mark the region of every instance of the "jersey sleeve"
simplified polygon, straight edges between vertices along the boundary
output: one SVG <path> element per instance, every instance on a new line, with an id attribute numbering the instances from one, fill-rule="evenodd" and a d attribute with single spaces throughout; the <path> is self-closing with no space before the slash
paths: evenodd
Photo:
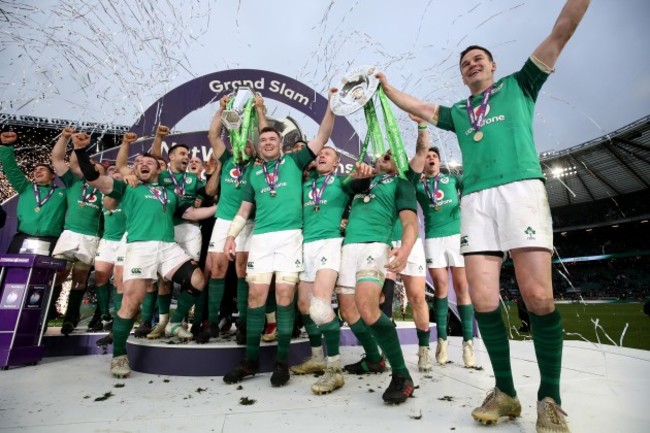
<path id="1" fill-rule="evenodd" d="M 403 179 L 398 178 L 398 183 L 397 187 L 395 191 L 395 201 L 398 213 L 403 210 L 411 210 L 417 213 L 417 204 L 415 188 L 411 183 Z"/>
<path id="2" fill-rule="evenodd" d="M 537 98 L 542 86 L 549 76 L 549 73 L 542 70 L 529 58 L 525 63 L 521 70 L 513 74 L 513 76 L 524 93 L 535 102 Z"/>
<path id="3" fill-rule="evenodd" d="M 408 181 L 415 185 L 420 181 L 422 174 L 423 173 L 418 173 L 416 172 L 409 166 L 408 170 L 405 172 L 405 176 Z"/>
<path id="4" fill-rule="evenodd" d="M 232 154 L 227 148 L 222 154 L 219 159 L 220 162 L 223 166 L 232 156 Z"/>
<path id="5" fill-rule="evenodd" d="M 296 163 L 299 168 L 303 170 L 314 160 L 316 156 L 311 150 L 308 145 L 304 147 L 304 148 L 297 152 L 292 153 L 285 156 L 292 158 Z"/>
<path id="6" fill-rule="evenodd" d="M 438 120 L 436 126 L 441 129 L 454 132 L 455 129 L 450 107 L 443 106 L 439 106 Z"/>
<path id="7" fill-rule="evenodd" d="M 64 174 L 60 176 L 60 178 L 65 186 L 66 188 L 70 188 L 73 184 L 80 180 L 74 176 L 69 169 Z"/>
<path id="8" fill-rule="evenodd" d="M 9 146 L 0 146 L 0 162 L 1 162 L 6 176 L 9 182 L 18 193 L 24 192 L 31 185 L 24 173 L 20 169 L 15 159 L 15 152 L 13 147 Z"/>
<path id="9" fill-rule="evenodd" d="M 113 188 L 111 192 L 107 196 L 116 200 L 121 200 L 123 196 L 124 196 L 126 192 L 127 184 L 123 181 L 115 179 L 113 181 Z"/>

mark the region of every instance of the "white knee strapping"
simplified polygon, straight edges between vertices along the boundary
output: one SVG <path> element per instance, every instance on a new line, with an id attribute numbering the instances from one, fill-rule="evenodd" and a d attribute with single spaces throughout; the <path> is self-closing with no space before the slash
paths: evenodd
<path id="1" fill-rule="evenodd" d="M 310 304 L 309 315 L 316 325 L 320 326 L 331 321 L 335 317 L 333 310 L 331 306 L 331 301 L 313 297 Z"/>
<path id="2" fill-rule="evenodd" d="M 294 285 L 298 283 L 299 281 L 299 273 L 276 272 L 276 283 L 283 284 L 289 284 Z"/>
<path id="3" fill-rule="evenodd" d="M 247 274 L 246 279 L 247 283 L 260 284 L 265 284 L 269 285 L 270 284 L 272 280 L 273 274 L 272 272 L 266 272 L 268 273 Z"/>

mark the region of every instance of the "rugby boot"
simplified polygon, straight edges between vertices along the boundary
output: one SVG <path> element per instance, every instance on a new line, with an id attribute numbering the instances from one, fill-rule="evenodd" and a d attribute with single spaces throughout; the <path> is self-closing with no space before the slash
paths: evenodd
<path id="1" fill-rule="evenodd" d="M 320 359 L 312 355 L 305 359 L 303 363 L 298 365 L 293 366 L 290 368 L 291 372 L 298 375 L 316 373 L 320 373 L 326 370 L 326 363 L 324 358 L 322 356 Z"/>
<path id="2" fill-rule="evenodd" d="M 328 366 L 325 370 L 323 375 L 312 385 L 311 389 L 313 393 L 320 395 L 329 393 L 343 386 L 344 382 L 343 371 L 339 366 Z"/>
<path id="3" fill-rule="evenodd" d="M 540 401 L 537 402 L 537 412 L 538 416 L 536 424 L 536 429 L 537 433 L 570 433 L 569 427 L 565 418 L 567 415 L 557 403 L 551 397 L 547 397 Z"/>
<path id="4" fill-rule="evenodd" d="M 135 329 L 133 333 L 135 338 L 143 338 L 147 336 L 152 330 L 151 323 L 149 322 L 141 322 L 139 326 Z"/>
<path id="5" fill-rule="evenodd" d="M 168 322 L 165 328 L 165 337 L 170 337 L 175 336 L 182 340 L 192 340 L 194 336 L 191 332 L 187 331 L 182 325 L 182 323 L 178 323 Z"/>
<path id="6" fill-rule="evenodd" d="M 240 382 L 247 376 L 254 376 L 258 372 L 259 366 L 258 361 L 251 361 L 244 359 L 242 361 L 223 377 L 224 382 L 228 384 L 232 384 Z"/>
<path id="7" fill-rule="evenodd" d="M 290 377 L 289 370 L 288 366 L 286 362 L 276 361 L 270 380 L 273 387 L 280 387 L 285 385 L 289 381 Z"/>
<path id="8" fill-rule="evenodd" d="M 429 346 L 420 346 L 418 353 L 418 368 L 420 372 L 430 372 L 433 366 L 431 360 Z"/>
<path id="9" fill-rule="evenodd" d="M 517 397 L 512 397 L 504 393 L 496 387 L 490 391 L 480 407 L 474 409 L 471 414 L 474 419 L 484 424 L 484 425 L 496 423 L 500 417 L 507 416 L 511 418 L 519 417 L 521 413 L 521 406 Z"/>
<path id="10" fill-rule="evenodd" d="M 435 354 L 437 363 L 443 365 L 448 362 L 448 341 L 441 338 L 438 338 L 436 350 Z"/>
<path id="11" fill-rule="evenodd" d="M 112 358 L 111 363 L 110 371 L 113 376 L 117 378 L 125 378 L 129 376 L 131 372 L 127 355 L 123 355 Z"/>
<path id="12" fill-rule="evenodd" d="M 361 360 L 356 363 L 345 365 L 343 369 L 348 373 L 360 375 L 370 373 L 382 373 L 386 371 L 386 363 L 384 357 L 377 363 L 372 363 L 364 356 Z"/>
<path id="13" fill-rule="evenodd" d="M 382 397 L 385 403 L 390 404 L 399 404 L 404 402 L 413 394 L 414 386 L 412 379 L 399 374 L 393 374 L 389 385 Z"/>
<path id="14" fill-rule="evenodd" d="M 474 349 L 473 344 L 473 340 L 469 340 L 467 341 L 463 341 L 462 346 L 462 354 L 463 360 L 465 367 L 470 368 L 476 366 L 476 358 Z"/>

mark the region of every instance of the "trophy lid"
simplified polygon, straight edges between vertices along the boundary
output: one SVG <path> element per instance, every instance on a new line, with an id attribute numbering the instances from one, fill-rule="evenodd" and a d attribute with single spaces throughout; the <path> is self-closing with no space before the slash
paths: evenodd
<path id="1" fill-rule="evenodd" d="M 332 95 L 330 102 L 331 110 L 337 115 L 344 116 L 352 113 L 362 108 L 374 94 L 378 88 L 379 82 L 375 75 L 378 70 L 373 66 L 361 66 L 350 71 L 341 79 L 340 90 Z"/>

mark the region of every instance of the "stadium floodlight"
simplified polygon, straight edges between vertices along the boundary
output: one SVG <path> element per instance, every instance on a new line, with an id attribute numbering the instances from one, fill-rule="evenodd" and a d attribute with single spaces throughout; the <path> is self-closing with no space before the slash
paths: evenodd
<path id="1" fill-rule="evenodd" d="M 554 167 L 551 171 L 551 172 L 555 178 L 559 178 L 563 172 L 564 170 L 560 167 Z"/>
<path id="2" fill-rule="evenodd" d="M 450 168 L 455 169 L 461 165 L 457 160 L 453 159 L 448 162 L 449 169 Z"/>

